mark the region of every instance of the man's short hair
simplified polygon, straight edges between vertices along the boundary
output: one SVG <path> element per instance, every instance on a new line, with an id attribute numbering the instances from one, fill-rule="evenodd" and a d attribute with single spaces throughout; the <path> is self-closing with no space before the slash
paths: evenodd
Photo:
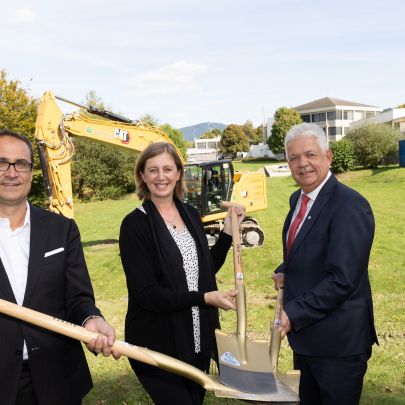
<path id="1" fill-rule="evenodd" d="M 288 152 L 287 148 L 289 143 L 293 140 L 301 136 L 305 136 L 308 137 L 312 136 L 316 138 L 318 144 L 323 151 L 327 151 L 329 149 L 328 142 L 328 138 L 324 130 L 319 125 L 311 123 L 303 123 L 292 126 L 286 135 L 284 144 L 285 148 L 285 153 L 288 161 Z"/>
<path id="2" fill-rule="evenodd" d="M 30 152 L 30 156 L 31 162 L 29 163 L 34 163 L 33 150 L 32 144 L 28 137 L 24 135 L 22 135 L 16 132 L 6 129 L 0 129 L 0 137 L 8 136 L 13 138 L 18 139 L 25 143 L 29 148 Z"/>

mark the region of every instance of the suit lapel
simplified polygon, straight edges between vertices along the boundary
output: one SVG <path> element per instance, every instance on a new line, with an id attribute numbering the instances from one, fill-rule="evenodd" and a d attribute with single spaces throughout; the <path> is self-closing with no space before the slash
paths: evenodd
<path id="1" fill-rule="evenodd" d="M 286 257 L 287 241 L 287 236 L 288 230 L 290 226 L 292 217 L 301 192 L 301 190 L 297 190 L 297 191 L 293 193 L 290 199 L 290 210 L 288 214 L 284 223 L 282 234 L 283 247 L 283 251 L 284 257 Z"/>
<path id="2" fill-rule="evenodd" d="M 319 193 L 310 211 L 306 217 L 294 241 L 289 257 L 292 257 L 297 249 L 311 229 L 317 218 L 320 214 L 325 206 L 325 205 L 330 199 L 333 194 L 334 189 L 337 183 L 337 179 L 332 175 L 322 188 Z"/>
<path id="3" fill-rule="evenodd" d="M 3 264 L 0 258 L 0 294 L 1 298 L 11 302 L 16 303 L 16 300 L 9 280 Z"/>
<path id="4" fill-rule="evenodd" d="M 28 268 L 28 274 L 26 290 L 24 298 L 24 305 L 28 302 L 40 277 L 43 266 L 44 255 L 46 248 L 46 244 L 47 228 L 45 222 L 45 218 L 41 210 L 31 205 L 30 207 L 31 215 L 31 219 L 30 250 Z"/>

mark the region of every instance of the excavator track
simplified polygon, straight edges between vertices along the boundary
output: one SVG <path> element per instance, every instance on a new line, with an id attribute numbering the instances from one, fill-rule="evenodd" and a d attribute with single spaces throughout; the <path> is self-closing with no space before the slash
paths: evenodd
<path id="1" fill-rule="evenodd" d="M 241 243 L 243 248 L 259 247 L 263 245 L 264 239 L 264 233 L 258 224 L 257 220 L 251 217 L 246 217 L 242 223 L 240 228 L 241 230 Z M 214 245 L 219 236 L 219 234 L 223 227 L 223 225 L 219 223 L 213 223 L 204 225 L 204 228 L 208 241 L 210 247 Z"/>

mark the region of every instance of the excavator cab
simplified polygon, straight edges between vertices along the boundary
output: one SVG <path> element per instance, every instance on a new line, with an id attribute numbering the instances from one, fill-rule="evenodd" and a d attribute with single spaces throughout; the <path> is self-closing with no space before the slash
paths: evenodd
<path id="1" fill-rule="evenodd" d="M 185 201 L 192 205 L 201 213 L 202 217 L 226 211 L 220 207 L 221 201 L 229 201 L 232 194 L 233 180 L 233 169 L 231 161 L 220 161 L 215 161 L 192 164 L 185 165 L 185 180 L 187 188 L 187 192 L 185 196 Z"/>
<path id="2" fill-rule="evenodd" d="M 255 210 L 259 205 L 262 209 L 266 206 L 265 189 L 265 179 L 258 173 L 247 173 L 242 176 L 240 172 L 235 173 L 231 159 L 189 164 L 185 165 L 185 181 L 187 190 L 184 201 L 195 207 L 200 214 L 210 247 L 215 243 L 223 226 L 223 220 L 227 214 L 227 210 L 220 207 L 221 201 L 230 201 L 245 205 L 247 213 Z M 241 241 L 243 246 L 247 247 L 262 246 L 264 239 L 264 234 L 256 220 L 248 215 L 241 225 Z"/>

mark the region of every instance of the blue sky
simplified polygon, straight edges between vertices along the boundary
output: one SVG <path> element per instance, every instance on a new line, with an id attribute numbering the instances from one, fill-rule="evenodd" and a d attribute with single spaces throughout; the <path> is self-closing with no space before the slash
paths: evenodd
<path id="1" fill-rule="evenodd" d="M 250 119 L 257 126 L 280 106 L 292 107 L 326 96 L 340 98 L 386 108 L 405 103 L 405 0 L 370 1 L 356 0 L 331 1 L 327 0 L 198 0 L 132 0 L 8 1 L 0 0 L 0 69 L 6 69 L 9 79 L 17 79 L 37 97 L 47 90 L 77 102 L 83 102 L 88 91 L 94 90 L 113 111 L 135 119 L 147 113 L 154 115 L 162 123 L 169 123 L 177 128 L 207 121 L 242 124 Z"/>

